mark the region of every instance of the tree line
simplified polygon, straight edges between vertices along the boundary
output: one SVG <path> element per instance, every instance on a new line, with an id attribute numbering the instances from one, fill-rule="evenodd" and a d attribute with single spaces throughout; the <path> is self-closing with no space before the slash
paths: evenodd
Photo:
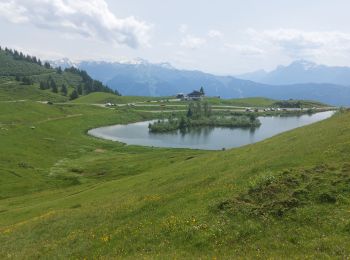
<path id="1" fill-rule="evenodd" d="M 87 72 L 74 67 L 69 67 L 71 68 L 67 68 L 63 71 L 72 73 L 78 75 L 82 78 L 82 82 L 78 87 L 76 90 L 76 94 L 75 92 L 74 95 L 80 95 L 84 94 L 85 95 L 94 92 L 103 92 L 115 94 L 120 96 L 121 94 L 116 90 L 114 90 L 105 85 L 100 81 L 92 79 L 88 74 Z"/>
<path id="2" fill-rule="evenodd" d="M 252 128 L 259 127 L 261 123 L 254 113 L 248 116 L 244 115 L 221 116 L 218 114 L 214 115 L 211 106 L 208 102 L 197 102 L 195 103 L 190 103 L 186 115 L 181 115 L 178 119 L 171 114 L 167 120 L 159 120 L 153 123 L 149 124 L 149 131 L 157 133 L 179 130 L 183 132 L 192 127 L 201 127 L 205 126 L 214 127 L 248 127 Z"/>
<path id="3" fill-rule="evenodd" d="M 10 49 L 6 47 L 3 49 L 0 45 L 0 50 L 4 51 L 6 55 L 9 55 L 13 57 L 13 59 L 17 60 L 24 61 L 36 64 L 40 66 L 43 66 L 49 69 L 51 68 L 50 64 L 48 62 L 44 62 L 44 63 L 38 58 L 35 56 L 27 55 L 23 53 L 20 51 Z"/>
<path id="4" fill-rule="evenodd" d="M 49 62 L 43 62 L 35 56 L 26 55 L 19 51 L 6 48 L 2 48 L 0 45 L 0 51 L 3 51 L 7 55 L 11 56 L 14 60 L 25 61 L 31 63 L 36 64 L 47 69 L 55 70 L 56 73 L 60 75 L 65 72 L 81 76 L 81 83 L 74 87 L 73 91 L 70 95 L 70 99 L 75 99 L 81 95 L 85 95 L 94 92 L 103 92 L 112 93 L 117 95 L 121 94 L 116 90 L 114 90 L 105 85 L 100 81 L 92 79 L 86 71 L 73 67 L 64 69 L 63 71 L 61 67 L 56 68 L 52 68 Z M 60 84 L 50 75 L 47 79 L 39 81 L 40 89 L 44 90 L 51 89 L 52 92 L 56 93 L 60 93 L 67 97 L 68 93 L 68 87 L 64 84 Z M 19 73 L 14 73 L 15 79 L 23 84 L 27 85 L 31 85 L 35 83 L 33 79 L 29 76 L 23 76 Z"/>

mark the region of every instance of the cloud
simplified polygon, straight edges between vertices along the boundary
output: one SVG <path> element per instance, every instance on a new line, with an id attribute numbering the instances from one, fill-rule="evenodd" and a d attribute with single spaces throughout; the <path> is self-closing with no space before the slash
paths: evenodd
<path id="1" fill-rule="evenodd" d="M 350 34 L 337 31 L 305 31 L 293 29 L 288 29 L 268 30 L 260 32 L 250 29 L 248 32 L 254 41 L 258 41 L 260 44 L 273 46 L 284 53 L 293 58 L 300 58 L 322 56 L 349 55 L 350 47 Z"/>
<path id="2" fill-rule="evenodd" d="M 206 39 L 193 36 L 194 35 L 186 35 L 182 40 L 180 44 L 183 47 L 191 49 L 196 49 L 202 46 L 206 43 Z"/>
<path id="3" fill-rule="evenodd" d="M 190 34 L 186 34 L 188 30 L 188 25 L 184 24 L 180 26 L 179 31 L 179 32 L 184 35 L 180 43 L 180 46 L 190 49 L 197 49 L 203 46 L 207 43 L 209 43 L 210 39 L 216 38 L 220 38 L 221 39 L 223 35 L 220 31 L 216 30 L 210 30 L 205 36 L 201 37 L 195 36 Z"/>
<path id="4" fill-rule="evenodd" d="M 108 42 L 127 45 L 132 48 L 137 48 L 142 45 L 144 46 L 148 45 L 150 31 L 152 26 L 143 21 L 141 21 L 132 16 L 122 19 L 115 16 L 109 9 L 105 0 L 91 0 L 87 1 L 81 0 L 30 0 L 3 0 L 0 3 L 0 16 L 13 23 L 19 24 L 28 23 L 40 28 L 73 34 L 77 34 L 87 38 L 98 39 Z"/>
<path id="5" fill-rule="evenodd" d="M 186 24 L 182 24 L 181 26 L 180 24 L 179 31 L 179 32 L 183 34 L 187 32 L 188 30 L 188 25 Z"/>
<path id="6" fill-rule="evenodd" d="M 222 38 L 223 36 L 222 32 L 221 32 L 217 30 L 210 30 L 208 33 L 208 37 L 213 38 Z"/>
<path id="7" fill-rule="evenodd" d="M 248 45 L 232 44 L 225 44 L 225 47 L 229 49 L 233 49 L 234 51 L 240 55 L 245 56 L 260 56 L 264 54 L 265 53 L 264 50 L 261 49 L 257 47 Z"/>

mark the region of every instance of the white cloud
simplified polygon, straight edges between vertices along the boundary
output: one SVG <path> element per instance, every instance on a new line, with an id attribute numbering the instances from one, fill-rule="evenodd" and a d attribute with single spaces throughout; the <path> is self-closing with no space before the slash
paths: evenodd
<path id="1" fill-rule="evenodd" d="M 180 24 L 179 31 L 179 32 L 183 34 L 187 32 L 188 30 L 188 25 L 186 24 L 182 24 L 181 26 Z"/>
<path id="2" fill-rule="evenodd" d="M 231 44 L 225 44 L 225 47 L 233 50 L 240 55 L 245 56 L 260 56 L 264 54 L 265 52 L 261 49 L 257 47 L 249 45 Z"/>
<path id="3" fill-rule="evenodd" d="M 124 44 L 132 48 L 136 48 L 142 45 L 148 45 L 149 35 L 151 29 L 150 25 L 131 16 L 123 19 L 116 17 L 109 9 L 105 0 L 91 0 L 87 1 L 81 0 L 30 0 L 1 0 L 0 5 L 0 16 L 13 23 L 30 23 L 37 27 L 51 30 L 55 30 L 68 33 L 81 35 L 88 38 L 99 39 L 108 42 L 113 42 L 119 44 Z"/>
<path id="4" fill-rule="evenodd" d="M 195 36 L 187 33 L 188 29 L 187 25 L 184 24 L 180 26 L 179 31 L 182 35 L 182 39 L 180 43 L 180 46 L 190 49 L 197 49 L 205 45 L 205 44 L 210 42 L 210 39 L 219 38 L 221 39 L 223 35 L 220 31 L 216 30 L 210 30 L 207 34 L 202 37 Z"/>
<path id="5" fill-rule="evenodd" d="M 24 14 L 26 10 L 26 9 L 22 7 L 17 5 L 14 1 L 7 1 L 9 2 L 4 2 L 0 3 L 0 15 L 11 22 L 16 23 L 23 23 L 28 21 L 28 19 Z"/>
<path id="6" fill-rule="evenodd" d="M 193 36 L 194 35 L 186 35 L 182 40 L 180 44 L 183 47 L 191 49 L 196 49 L 203 46 L 206 42 L 206 39 Z"/>
<path id="7" fill-rule="evenodd" d="M 268 30 L 260 32 L 250 29 L 248 32 L 251 36 L 253 40 L 258 42 L 263 45 L 269 45 L 276 48 L 285 54 L 293 58 L 310 58 L 320 56 L 334 56 L 349 55 L 350 47 L 350 34 L 336 31 L 315 31 L 311 32 L 292 29 L 288 29 Z"/>
<path id="8" fill-rule="evenodd" d="M 222 32 L 221 32 L 217 30 L 210 30 L 208 33 L 208 37 L 213 38 L 222 38 L 223 36 Z"/>

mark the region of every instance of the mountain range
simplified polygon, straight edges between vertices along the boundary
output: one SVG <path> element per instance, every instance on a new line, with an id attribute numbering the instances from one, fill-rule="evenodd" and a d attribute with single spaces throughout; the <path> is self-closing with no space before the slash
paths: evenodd
<path id="1" fill-rule="evenodd" d="M 323 84 L 327 83 L 339 85 L 350 86 L 350 67 L 334 67 L 323 65 L 319 65 L 313 62 L 308 61 L 304 60 L 300 60 L 294 62 L 287 66 L 279 66 L 274 70 L 270 72 L 266 72 L 265 70 L 260 70 L 250 73 L 236 76 L 242 79 L 250 80 L 261 83 L 274 85 L 291 84 L 319 83 Z"/>
<path id="2" fill-rule="evenodd" d="M 304 61 L 297 61 L 288 66 L 284 67 L 280 66 L 275 71 L 268 73 L 263 71 L 237 76 L 219 76 L 199 71 L 181 70 L 173 67 L 167 63 L 153 64 L 141 59 L 125 62 L 107 62 L 85 61 L 77 63 L 73 63 L 66 59 L 63 63 L 56 62 L 51 64 L 58 66 L 68 66 L 73 64 L 79 68 L 85 70 L 94 78 L 101 81 L 113 89 L 117 89 L 122 95 L 157 96 L 169 96 L 178 93 L 188 93 L 203 86 L 207 95 L 212 96 L 219 96 L 223 98 L 238 98 L 262 96 L 277 99 L 306 99 L 315 100 L 334 105 L 350 105 L 350 84 L 346 84 L 348 77 L 350 80 L 350 68 L 334 67 L 329 67 Z M 317 70 L 322 77 L 318 77 Z"/>

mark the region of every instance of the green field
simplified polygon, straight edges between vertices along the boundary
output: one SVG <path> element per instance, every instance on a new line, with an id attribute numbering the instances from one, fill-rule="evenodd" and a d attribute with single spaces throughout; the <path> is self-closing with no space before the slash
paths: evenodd
<path id="1" fill-rule="evenodd" d="M 68 100 L 68 98 L 58 94 L 54 93 L 48 90 L 43 91 L 39 89 L 38 84 L 30 85 L 25 85 L 21 84 L 10 77 L 0 77 L 0 102 L 3 101 L 27 100 L 43 101 L 64 102 Z"/>
<path id="2" fill-rule="evenodd" d="M 350 112 L 342 112 L 325 121 L 291 131 L 256 144 L 226 151 L 210 151 L 152 148 L 133 146 L 126 146 L 116 142 L 104 141 L 86 135 L 87 130 L 97 126 L 138 121 L 148 119 L 156 115 L 125 107 L 110 109 L 81 104 L 49 105 L 29 101 L 13 103 L 0 102 L 0 244 L 0 258 L 30 259 L 35 258 L 134 258 L 279 258 L 338 258 L 345 259 L 350 257 L 350 160 Z M 124 103 L 137 102 L 134 98 L 125 98 Z M 85 103 L 96 103 L 96 98 Z"/>
<path id="3" fill-rule="evenodd" d="M 88 95 L 84 96 L 72 101 L 72 103 L 87 104 L 104 104 L 108 103 L 123 104 L 139 102 L 144 102 L 154 100 L 158 100 L 162 98 L 135 96 L 117 96 L 109 93 L 105 93 L 97 92 L 96 93 L 92 93 Z"/>
<path id="4" fill-rule="evenodd" d="M 210 98 L 206 98 L 207 101 L 214 106 L 217 105 L 237 106 L 238 107 L 258 107 L 262 108 L 267 107 L 278 107 L 278 102 L 280 102 L 281 101 L 260 97 L 257 97 L 253 98 L 246 98 L 228 99 Z M 301 105 L 305 108 L 320 107 L 325 107 L 329 105 L 314 101 L 302 100 L 290 100 L 285 102 L 294 102 L 292 103 L 299 101 Z"/>
<path id="5" fill-rule="evenodd" d="M 191 101 L 181 101 L 175 100 L 175 97 L 154 97 L 132 96 L 118 96 L 108 93 L 97 92 L 86 95 L 87 96 L 82 96 L 75 100 L 71 101 L 71 103 L 80 104 L 104 104 L 108 103 L 117 104 L 130 104 L 134 103 L 138 104 L 140 109 L 147 109 L 147 105 L 149 110 L 153 106 L 159 106 L 160 109 L 181 109 L 181 107 L 186 107 Z M 257 107 L 261 108 L 270 107 L 275 107 L 278 100 L 269 99 L 260 97 L 252 98 L 222 99 L 213 97 L 207 97 L 203 99 L 210 104 L 215 108 L 220 108 L 221 105 L 223 109 L 227 106 L 240 108 L 249 107 Z M 321 107 L 327 107 L 328 105 L 313 101 L 301 100 L 300 101 L 304 108 Z M 295 102 L 299 100 L 294 100 L 291 102 Z"/>
<path id="6" fill-rule="evenodd" d="M 250 107 L 248 106 L 257 107 L 270 107 L 277 101 L 275 100 L 261 97 L 258 97 L 254 98 L 249 98 L 229 99 L 210 98 L 206 98 L 208 102 L 213 105 L 226 105 L 242 107 Z"/>

